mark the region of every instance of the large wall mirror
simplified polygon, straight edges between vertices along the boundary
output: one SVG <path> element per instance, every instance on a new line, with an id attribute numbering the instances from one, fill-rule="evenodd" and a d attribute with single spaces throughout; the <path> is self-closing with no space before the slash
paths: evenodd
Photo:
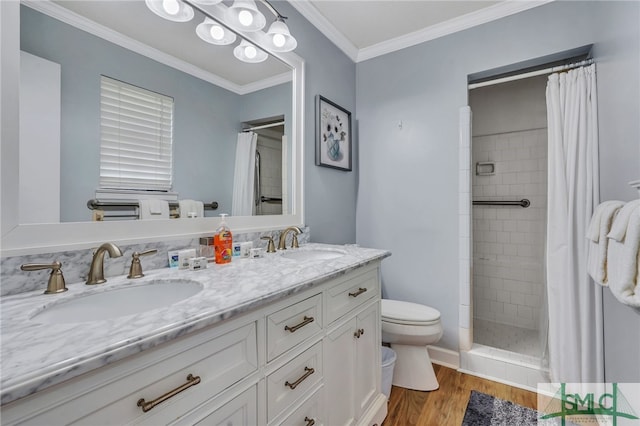
<path id="1" fill-rule="evenodd" d="M 190 24 L 170 22 L 154 16 L 140 0 L 118 1 L 26 1 L 21 5 L 2 5 L 2 39 L 20 34 L 19 42 L 2 49 L 3 95 L 2 124 L 12 126 L 10 105 L 23 111 L 26 104 L 5 99 L 7 81 L 23 79 L 29 63 L 37 72 L 39 59 L 58 65 L 61 70 L 59 101 L 60 116 L 58 145 L 59 161 L 51 161 L 51 146 L 25 144 L 28 131 L 3 132 L 2 149 L 3 182 L 2 201 L 2 256 L 89 247 L 102 241 L 138 242 L 200 235 L 216 229 L 218 213 L 231 213 L 237 135 L 249 126 L 259 135 L 258 146 L 264 151 L 256 156 L 262 162 L 255 172 L 266 171 L 262 185 L 257 174 L 258 187 L 267 192 L 255 194 L 257 202 L 251 216 L 236 216 L 229 219 L 230 225 L 238 231 L 258 230 L 303 223 L 302 184 L 302 133 L 303 61 L 294 53 L 279 53 L 258 64 L 242 63 L 233 56 L 233 46 L 208 45 L 196 36 L 195 28 L 205 17 L 198 12 Z M 104 76 L 171 97 L 174 103 L 173 193 L 178 197 L 219 203 L 216 211 L 205 210 L 205 217 L 191 220 L 112 220 L 95 222 L 87 201 L 105 196 L 105 200 L 115 198 L 99 188 L 100 125 L 100 80 Z M 26 212 L 37 213 L 41 210 L 55 214 L 34 214 L 35 220 L 19 209 L 20 201 L 35 195 L 44 202 L 32 204 Z M 18 100 L 23 99 L 27 90 L 17 91 Z M 18 135 L 18 140 L 9 140 L 11 132 Z M 27 126 L 32 129 L 44 128 L 36 124 Z M 10 17 L 19 15 L 19 25 Z"/>

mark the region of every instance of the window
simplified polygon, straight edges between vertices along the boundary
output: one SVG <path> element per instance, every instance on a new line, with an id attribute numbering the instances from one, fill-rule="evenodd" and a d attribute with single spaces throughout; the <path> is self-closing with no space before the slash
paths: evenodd
<path id="1" fill-rule="evenodd" d="M 173 98 L 101 76 L 101 116 L 100 187 L 108 189 L 170 191 L 172 184 L 172 150 L 173 116 Z"/>

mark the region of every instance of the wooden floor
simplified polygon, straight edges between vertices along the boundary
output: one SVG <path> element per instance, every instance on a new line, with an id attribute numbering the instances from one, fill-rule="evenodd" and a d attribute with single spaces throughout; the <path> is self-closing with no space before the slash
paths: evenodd
<path id="1" fill-rule="evenodd" d="M 528 391 L 458 372 L 456 370 L 433 364 L 440 387 L 437 391 L 425 392 L 415 391 L 396 387 L 392 387 L 388 405 L 388 414 L 382 426 L 408 426 L 412 425 L 429 426 L 459 426 L 462 422 L 471 390 L 475 390 L 531 408 L 536 409 L 537 398 L 536 393 Z"/>

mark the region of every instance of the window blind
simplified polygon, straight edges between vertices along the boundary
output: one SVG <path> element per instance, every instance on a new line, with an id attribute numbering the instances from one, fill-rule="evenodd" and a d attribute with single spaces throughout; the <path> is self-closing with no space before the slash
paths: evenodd
<path id="1" fill-rule="evenodd" d="M 172 185 L 172 142 L 173 120 L 173 98 L 102 76 L 101 81 L 101 137 L 100 160 L 100 188 L 106 188 L 169 191 Z"/>

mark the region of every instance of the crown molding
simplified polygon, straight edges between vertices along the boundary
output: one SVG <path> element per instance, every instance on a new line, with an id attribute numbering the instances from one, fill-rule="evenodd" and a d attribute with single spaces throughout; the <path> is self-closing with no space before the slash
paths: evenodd
<path id="1" fill-rule="evenodd" d="M 293 77 L 291 72 L 286 72 L 281 74 L 241 86 L 240 87 L 240 91 L 235 93 L 243 95 L 272 87 L 292 81 Z"/>
<path id="2" fill-rule="evenodd" d="M 411 33 L 364 48 L 359 49 L 349 40 L 328 20 L 315 8 L 310 0 L 291 0 L 290 4 L 350 58 L 357 63 L 441 37 L 530 9 L 539 6 L 543 5 L 556 0 L 506 0 L 491 6 Z"/>
<path id="3" fill-rule="evenodd" d="M 156 61 L 237 94 L 243 95 L 292 80 L 291 74 L 286 73 L 244 85 L 239 85 L 181 59 L 175 57 L 100 24 L 65 8 L 49 0 L 20 0 L 22 4 L 51 17 L 81 30 Z"/>
<path id="4" fill-rule="evenodd" d="M 312 5 L 311 1 L 305 0 L 290 0 L 289 3 L 305 18 L 333 43 L 335 45 L 347 55 L 352 61 L 357 62 L 359 53 L 359 49 L 347 38 L 327 19 Z"/>
<path id="5" fill-rule="evenodd" d="M 417 31 L 364 48 L 359 50 L 356 63 L 409 47 L 480 25 L 537 7 L 556 0 L 540 0 L 530 1 L 508 0 L 489 7 L 472 12 Z"/>

